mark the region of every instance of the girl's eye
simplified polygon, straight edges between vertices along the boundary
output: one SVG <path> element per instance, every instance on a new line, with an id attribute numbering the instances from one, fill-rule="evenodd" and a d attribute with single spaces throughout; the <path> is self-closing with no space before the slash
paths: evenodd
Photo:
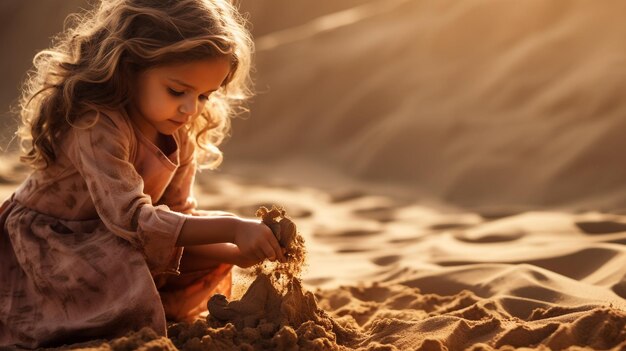
<path id="1" fill-rule="evenodd" d="M 176 97 L 184 95 L 184 92 L 178 91 L 171 88 L 168 88 L 168 92 L 173 96 L 178 96 Z"/>
<path id="2" fill-rule="evenodd" d="M 207 95 L 200 95 L 199 98 L 200 101 L 207 101 L 209 100 L 209 96 Z"/>

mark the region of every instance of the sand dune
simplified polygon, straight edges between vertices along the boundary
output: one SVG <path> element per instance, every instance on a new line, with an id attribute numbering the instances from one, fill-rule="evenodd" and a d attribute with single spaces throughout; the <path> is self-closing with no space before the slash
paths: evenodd
<path id="1" fill-rule="evenodd" d="M 417 194 L 423 192 L 466 206 L 514 205 L 612 209 L 624 207 L 626 196 L 622 181 L 626 173 L 617 150 L 624 147 L 620 132 L 625 126 L 624 81 L 621 67 L 626 58 L 625 28 L 618 15 L 624 11 L 623 3 L 612 1 L 600 5 L 583 1 L 549 4 L 539 1 L 514 2 L 478 1 L 377 1 L 366 4 L 367 16 L 352 16 L 360 20 L 329 29 L 317 26 L 323 19 L 259 38 L 257 86 L 260 93 L 251 107 L 251 118 L 235 124 L 234 137 L 227 149 L 232 158 L 268 161 L 286 144 L 292 156 L 326 163 L 351 175 L 366 179 L 405 184 Z"/>

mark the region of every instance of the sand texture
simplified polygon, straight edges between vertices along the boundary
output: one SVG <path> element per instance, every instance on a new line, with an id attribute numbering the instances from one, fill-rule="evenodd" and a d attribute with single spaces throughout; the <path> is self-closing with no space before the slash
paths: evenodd
<path id="1" fill-rule="evenodd" d="M 200 208 L 229 211 L 251 218 L 260 206 L 281 205 L 302 237 L 302 265 L 266 266 L 235 271 L 235 297 L 215 302 L 229 308 L 190 324 L 170 324 L 168 339 L 146 329 L 122 338 L 61 347 L 106 350 L 493 350 L 626 350 L 626 165 L 622 150 L 626 149 L 626 73 L 626 3 L 622 1 L 468 0 L 321 0 L 312 5 L 286 0 L 253 0 L 240 2 L 251 14 L 257 44 L 255 80 L 257 93 L 247 118 L 234 120 L 232 138 L 224 145 L 225 161 L 220 171 L 199 173 L 196 191 Z M 43 28 L 50 28 L 59 11 L 84 5 L 82 0 L 50 0 L 45 6 L 10 0 L 0 6 L 0 47 L 25 48 Z M 24 169 L 14 165 L 14 154 L 0 158 L 0 197 L 8 197 L 24 175 Z M 43 49 L 40 41 L 2 65 L 8 82 L 36 49 Z M 0 139 L 9 140 L 14 121 L 4 117 Z M 1 98 L 6 100 L 17 84 L 3 84 Z M 22 32 L 26 27 L 24 40 L 10 34 Z"/>
<path id="2" fill-rule="evenodd" d="M 626 77 L 623 66 L 626 61 L 626 26 L 620 15 L 626 12 L 626 2 L 610 0 L 602 3 L 580 0 L 548 2 L 540 0 L 464 0 L 374 0 L 257 38 L 257 96 L 251 106 L 252 115 L 247 120 L 235 120 L 233 139 L 226 146 L 226 156 L 252 162 L 284 162 L 304 159 L 326 164 L 351 176 L 403 187 L 401 192 L 416 197 L 431 196 L 466 207 L 518 206 L 530 209 L 553 207 L 609 210 L 626 207 L 625 169 L 621 152 L 626 146 L 622 133 L 626 128 Z"/>
<path id="3" fill-rule="evenodd" d="M 171 324 L 168 338 L 159 338 L 148 330 L 119 339 L 64 347 L 106 350 L 157 349 L 206 350 L 451 350 L 626 350 L 626 240 L 626 216 L 592 211 L 574 214 L 565 212 L 479 213 L 407 202 L 386 196 L 369 194 L 355 189 L 338 191 L 316 188 L 269 184 L 227 175 L 200 175 L 198 191 L 203 207 L 226 209 L 243 215 L 251 214 L 269 198 L 282 204 L 304 238 L 307 254 L 300 280 L 284 279 L 272 274 L 277 265 L 273 263 L 235 272 L 235 297 L 230 302 L 235 314 L 221 320 L 210 316 L 190 324 Z"/>

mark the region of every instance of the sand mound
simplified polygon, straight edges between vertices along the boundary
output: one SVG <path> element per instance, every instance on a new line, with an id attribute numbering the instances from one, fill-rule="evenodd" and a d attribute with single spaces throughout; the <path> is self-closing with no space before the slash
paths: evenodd
<path id="1" fill-rule="evenodd" d="M 321 309 L 317 307 L 313 294 L 302 289 L 300 282 L 296 279 L 291 280 L 286 287 L 286 293 L 281 293 L 276 289 L 268 276 L 262 273 L 251 285 L 241 300 L 228 303 L 230 315 L 219 315 L 225 322 L 210 314 L 206 321 L 196 321 L 193 325 L 177 324 L 169 328 L 169 335 L 175 345 L 184 350 L 328 350 L 339 349 L 341 344 L 346 344 L 359 333 L 341 327 Z"/>
<path id="2" fill-rule="evenodd" d="M 347 287 L 318 293 L 320 306 L 333 311 L 332 316 L 341 316 L 359 326 L 359 331 L 367 336 L 366 340 L 375 340 L 379 343 L 391 344 L 399 349 L 436 350 L 492 350 L 506 346 L 535 348 L 542 344 L 558 351 L 573 346 L 607 349 L 626 346 L 626 312 L 608 307 L 582 307 L 572 308 L 554 307 L 534 309 L 530 315 L 523 318 L 512 316 L 504 306 L 507 301 L 495 298 L 487 299 L 479 297 L 469 291 L 462 291 L 457 294 L 448 296 L 421 293 L 419 289 L 401 285 L 374 284 L 369 286 Z M 357 346 L 364 347 L 368 344 L 362 342 Z"/>
<path id="3" fill-rule="evenodd" d="M 256 277 L 240 300 L 228 302 L 223 295 L 215 294 L 208 302 L 209 314 L 205 322 L 199 321 L 191 328 L 201 333 L 191 335 L 183 331 L 189 328 L 185 324 L 171 326 L 169 334 L 175 344 L 187 350 L 230 350 L 234 349 L 313 350 L 321 349 L 325 350 L 338 349 L 338 336 L 344 339 L 353 339 L 359 335 L 345 330 L 338 325 L 318 306 L 312 293 L 303 290 L 300 278 L 301 268 L 305 261 L 304 241 L 292 220 L 286 216 L 284 209 L 274 206 L 269 210 L 263 206 L 257 211 L 257 215 L 272 229 L 282 246 L 288 249 L 287 262 L 270 264 L 261 263 L 256 268 Z"/>
<path id="4" fill-rule="evenodd" d="M 626 9 L 624 2 L 612 1 L 602 4 L 580 0 L 556 3 L 541 1 L 428 1 L 384 0 L 305 24 L 301 26 L 258 38 L 257 71 L 258 95 L 251 106 L 251 118 L 235 122 L 233 138 L 226 146 L 226 156 L 241 160 L 276 163 L 275 154 L 327 164 L 350 175 L 364 179 L 404 185 L 412 196 L 429 195 L 466 206 L 513 205 L 609 209 L 622 208 L 626 205 L 625 168 L 618 151 L 626 146 L 620 132 L 626 127 L 626 105 L 622 95 L 626 88 L 622 64 L 626 58 L 626 29 L 620 16 Z"/>
<path id="5" fill-rule="evenodd" d="M 513 317 L 498 299 L 483 299 L 468 290 L 447 296 L 421 293 L 419 289 L 397 284 L 379 284 L 345 287 L 318 292 L 315 296 L 303 290 L 296 280 L 285 296 L 274 289 L 269 277 L 262 275 L 253 283 L 248 292 L 256 296 L 263 295 L 266 300 L 265 304 L 257 304 L 247 311 L 255 311 L 250 315 L 240 314 L 234 321 L 225 324 L 211 318 L 206 321 L 199 320 L 191 324 L 182 323 L 171 325 L 168 331 L 171 340 L 159 338 L 147 329 L 109 343 L 112 350 L 150 349 L 168 350 L 174 347 L 183 350 L 405 350 L 514 350 L 522 348 L 530 350 L 622 350 L 626 345 L 626 312 L 614 308 L 585 306 L 536 308 L 525 318 Z M 247 296 L 240 301 L 252 301 Z"/>

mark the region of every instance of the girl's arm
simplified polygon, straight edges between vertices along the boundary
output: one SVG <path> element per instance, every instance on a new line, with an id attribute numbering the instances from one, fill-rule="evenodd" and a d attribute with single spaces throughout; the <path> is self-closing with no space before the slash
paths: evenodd
<path id="1" fill-rule="evenodd" d="M 215 216 L 211 217 L 197 216 L 188 216 L 185 220 L 175 245 L 178 246 L 185 246 L 202 245 L 220 243 L 234 243 L 238 248 L 244 260 L 248 261 L 255 260 L 258 262 L 267 258 L 273 261 L 277 259 L 283 262 L 285 259 L 281 248 L 270 228 L 259 220 L 246 219 L 234 216 Z"/>
<path id="2" fill-rule="evenodd" d="M 177 246 L 187 246 L 186 251 L 197 250 L 201 244 L 203 250 L 208 249 L 206 244 L 221 243 L 236 243 L 235 226 L 243 227 L 246 221 L 226 212 L 196 210 L 197 202 L 193 194 L 193 187 L 196 170 L 196 164 L 194 150 L 194 145 L 185 133 L 176 134 L 180 150 L 181 164 L 159 202 L 168 206 L 171 210 L 195 216 L 192 218 L 187 218 L 176 243 Z M 211 253 L 207 253 L 203 256 L 219 258 L 221 261 L 235 264 L 242 267 L 251 266 L 266 258 L 283 260 L 284 256 L 281 248 L 276 255 L 277 242 L 274 237 L 261 239 L 257 245 L 242 234 L 238 241 L 238 246 L 232 245 L 213 245 Z M 266 225 L 258 226 L 259 222 L 247 220 L 247 228 L 240 230 L 253 236 L 260 231 L 267 235 L 267 229 Z M 251 247 L 246 250 L 246 245 Z"/>
<path id="3" fill-rule="evenodd" d="M 182 259 L 181 266 L 187 271 L 199 271 L 215 267 L 217 264 L 224 263 L 236 265 L 243 268 L 247 268 L 259 263 L 259 259 L 249 259 L 243 256 L 237 246 L 231 243 L 222 243 L 218 244 L 203 245 L 193 246 L 189 246 L 185 248 L 185 254 Z"/>
<path id="4" fill-rule="evenodd" d="M 143 192 L 144 185 L 143 180 L 131 162 L 134 131 L 128 121 L 118 113 L 103 113 L 98 116 L 94 112 L 84 116 L 88 122 L 95 118 L 91 126 L 86 128 L 71 128 L 62 144 L 61 149 L 84 179 L 86 187 L 93 201 L 97 214 L 109 231 L 127 241 L 142 252 L 151 271 L 156 274 L 172 268 L 173 256 L 172 248 L 176 245 L 195 245 L 207 243 L 228 242 L 236 244 L 244 257 L 258 261 L 273 257 L 280 259 L 284 257 L 270 229 L 259 221 L 232 218 L 201 216 L 197 218 L 173 211 L 168 207 L 160 204 L 153 206 L 151 197 Z M 171 202 L 184 210 L 188 205 L 186 199 Z M 185 198 L 192 194 L 185 193 Z"/>

